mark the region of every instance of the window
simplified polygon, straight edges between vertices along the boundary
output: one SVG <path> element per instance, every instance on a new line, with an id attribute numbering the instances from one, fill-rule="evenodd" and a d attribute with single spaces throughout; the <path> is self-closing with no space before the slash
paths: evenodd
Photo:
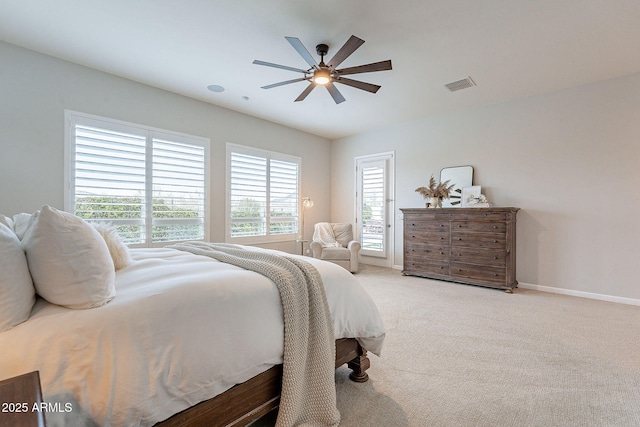
<path id="1" fill-rule="evenodd" d="M 228 195 L 227 224 L 227 239 L 239 243 L 256 243 L 268 241 L 281 241 L 294 239 L 298 236 L 299 190 L 301 158 L 232 144 L 227 144 Z"/>
<path id="2" fill-rule="evenodd" d="M 68 184 L 65 188 L 65 208 L 90 222 L 104 221 L 113 223 L 127 244 L 146 246 L 186 240 L 204 240 L 208 229 L 208 139 L 186 135 L 74 112 L 65 111 L 65 120 L 67 124 L 65 138 L 65 171 Z"/>

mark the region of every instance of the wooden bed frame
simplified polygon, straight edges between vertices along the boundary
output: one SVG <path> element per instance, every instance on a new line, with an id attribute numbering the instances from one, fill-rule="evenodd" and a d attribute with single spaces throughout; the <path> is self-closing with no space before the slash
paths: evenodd
<path id="1" fill-rule="evenodd" d="M 282 365 L 277 365 L 243 383 L 239 384 L 219 395 L 185 410 L 155 425 L 156 427 L 199 426 L 203 425 L 212 426 L 226 426 L 241 427 L 278 408 L 279 404 L 282 378 Z M 368 380 L 368 375 L 365 371 L 371 366 L 366 352 L 354 338 L 336 340 L 336 369 L 346 363 L 352 371 L 349 377 L 356 382 L 364 382 Z"/>

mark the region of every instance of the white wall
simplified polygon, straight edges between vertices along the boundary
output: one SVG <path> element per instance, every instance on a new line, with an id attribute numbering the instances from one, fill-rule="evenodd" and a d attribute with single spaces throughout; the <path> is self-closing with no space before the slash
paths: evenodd
<path id="1" fill-rule="evenodd" d="M 432 173 L 438 178 L 441 167 L 471 165 L 475 168 L 474 183 L 483 187 L 483 191 L 494 205 L 520 207 L 517 228 L 517 279 L 522 283 L 548 287 L 553 291 L 582 294 L 592 293 L 640 302 L 640 280 L 637 269 L 640 251 L 640 73 L 629 76 L 540 96 L 427 119 L 392 128 L 337 140 L 332 143 L 332 221 L 353 221 L 354 156 L 396 150 L 396 208 L 425 206 L 415 188 L 426 184 Z M 396 218 L 395 265 L 402 265 L 402 221 Z M 450 96 L 464 96 L 463 90 Z"/>
<path id="2" fill-rule="evenodd" d="M 315 222 L 328 220 L 330 213 L 330 142 L 322 138 L 175 94 L 0 42 L 0 214 L 11 215 L 21 212 L 32 212 L 46 204 L 63 209 L 63 165 L 64 109 L 72 110 L 209 138 L 211 142 L 211 241 L 224 241 L 225 205 L 225 143 L 230 142 L 286 153 L 302 157 L 302 195 L 311 197 L 316 203 L 313 209 L 307 210 L 305 220 L 306 236 L 311 236 Z M 271 246 L 293 252 L 299 249 L 294 242 Z"/>

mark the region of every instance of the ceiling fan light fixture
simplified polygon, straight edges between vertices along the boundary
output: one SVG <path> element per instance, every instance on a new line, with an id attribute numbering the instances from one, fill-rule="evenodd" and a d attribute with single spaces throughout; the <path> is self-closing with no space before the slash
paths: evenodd
<path id="1" fill-rule="evenodd" d="M 315 71 L 314 73 L 313 80 L 316 84 L 323 85 L 327 84 L 331 80 L 331 76 L 329 70 L 325 68 L 319 68 L 321 69 Z"/>
<path id="2" fill-rule="evenodd" d="M 381 61 L 373 63 L 339 69 L 337 67 L 363 44 L 364 40 L 352 35 L 327 64 L 324 63 L 324 58 L 328 51 L 328 45 L 319 43 L 316 47 L 316 52 L 322 58 L 318 64 L 299 39 L 294 37 L 284 37 L 311 68 L 305 70 L 258 60 L 253 60 L 254 64 L 303 73 L 303 77 L 262 86 L 263 89 L 269 89 L 293 83 L 305 81 L 310 83 L 293 102 L 303 101 L 317 85 L 324 86 L 337 105 L 344 102 L 344 98 L 334 83 L 339 83 L 372 93 L 376 93 L 381 86 L 343 77 L 345 75 L 383 71 L 392 69 L 391 60 Z"/>

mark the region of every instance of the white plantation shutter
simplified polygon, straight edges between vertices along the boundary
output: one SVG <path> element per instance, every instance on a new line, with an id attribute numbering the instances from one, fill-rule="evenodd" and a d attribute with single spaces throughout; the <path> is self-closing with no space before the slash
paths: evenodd
<path id="1" fill-rule="evenodd" d="M 165 242 L 191 240 L 200 240 L 204 238 L 205 207 L 205 166 L 204 147 L 154 138 L 152 142 L 153 147 L 152 168 L 152 238 L 154 242 Z"/>
<path id="2" fill-rule="evenodd" d="M 300 162 L 299 158 L 228 143 L 228 190 L 229 198 L 227 215 L 228 219 L 228 238 L 237 242 L 255 242 L 294 239 L 298 232 Z"/>
<path id="3" fill-rule="evenodd" d="M 267 159 L 242 153 L 235 152 L 231 154 L 230 171 L 230 196 L 231 224 L 231 237 L 259 236 L 266 235 L 267 189 Z"/>
<path id="4" fill-rule="evenodd" d="M 361 225 L 361 243 L 363 251 L 384 252 L 384 238 L 386 218 L 385 213 L 386 206 L 385 201 L 385 169 L 383 164 L 362 165 L 362 195 L 363 209 Z"/>
<path id="5" fill-rule="evenodd" d="M 270 163 L 270 232 L 275 235 L 280 234 L 297 234 L 298 226 L 297 222 L 298 214 L 298 187 L 299 165 L 300 164 L 272 159 Z"/>
<path id="6" fill-rule="evenodd" d="M 67 112 L 68 132 L 66 139 L 67 160 L 65 166 L 68 183 L 65 195 L 67 210 L 91 222 L 103 221 L 110 222 L 118 228 L 119 233 L 128 244 L 150 245 L 185 240 L 201 240 L 205 238 L 208 206 L 207 182 L 208 170 L 207 158 L 208 140 L 77 113 Z"/>
<path id="7" fill-rule="evenodd" d="M 111 221 L 128 243 L 143 243 L 145 239 L 145 229 L 144 216 L 146 201 L 145 197 L 146 163 L 146 140 L 144 136 L 113 131 L 78 124 L 75 128 L 75 192 L 74 197 L 75 205 L 73 212 L 77 215 L 86 219 Z"/>

